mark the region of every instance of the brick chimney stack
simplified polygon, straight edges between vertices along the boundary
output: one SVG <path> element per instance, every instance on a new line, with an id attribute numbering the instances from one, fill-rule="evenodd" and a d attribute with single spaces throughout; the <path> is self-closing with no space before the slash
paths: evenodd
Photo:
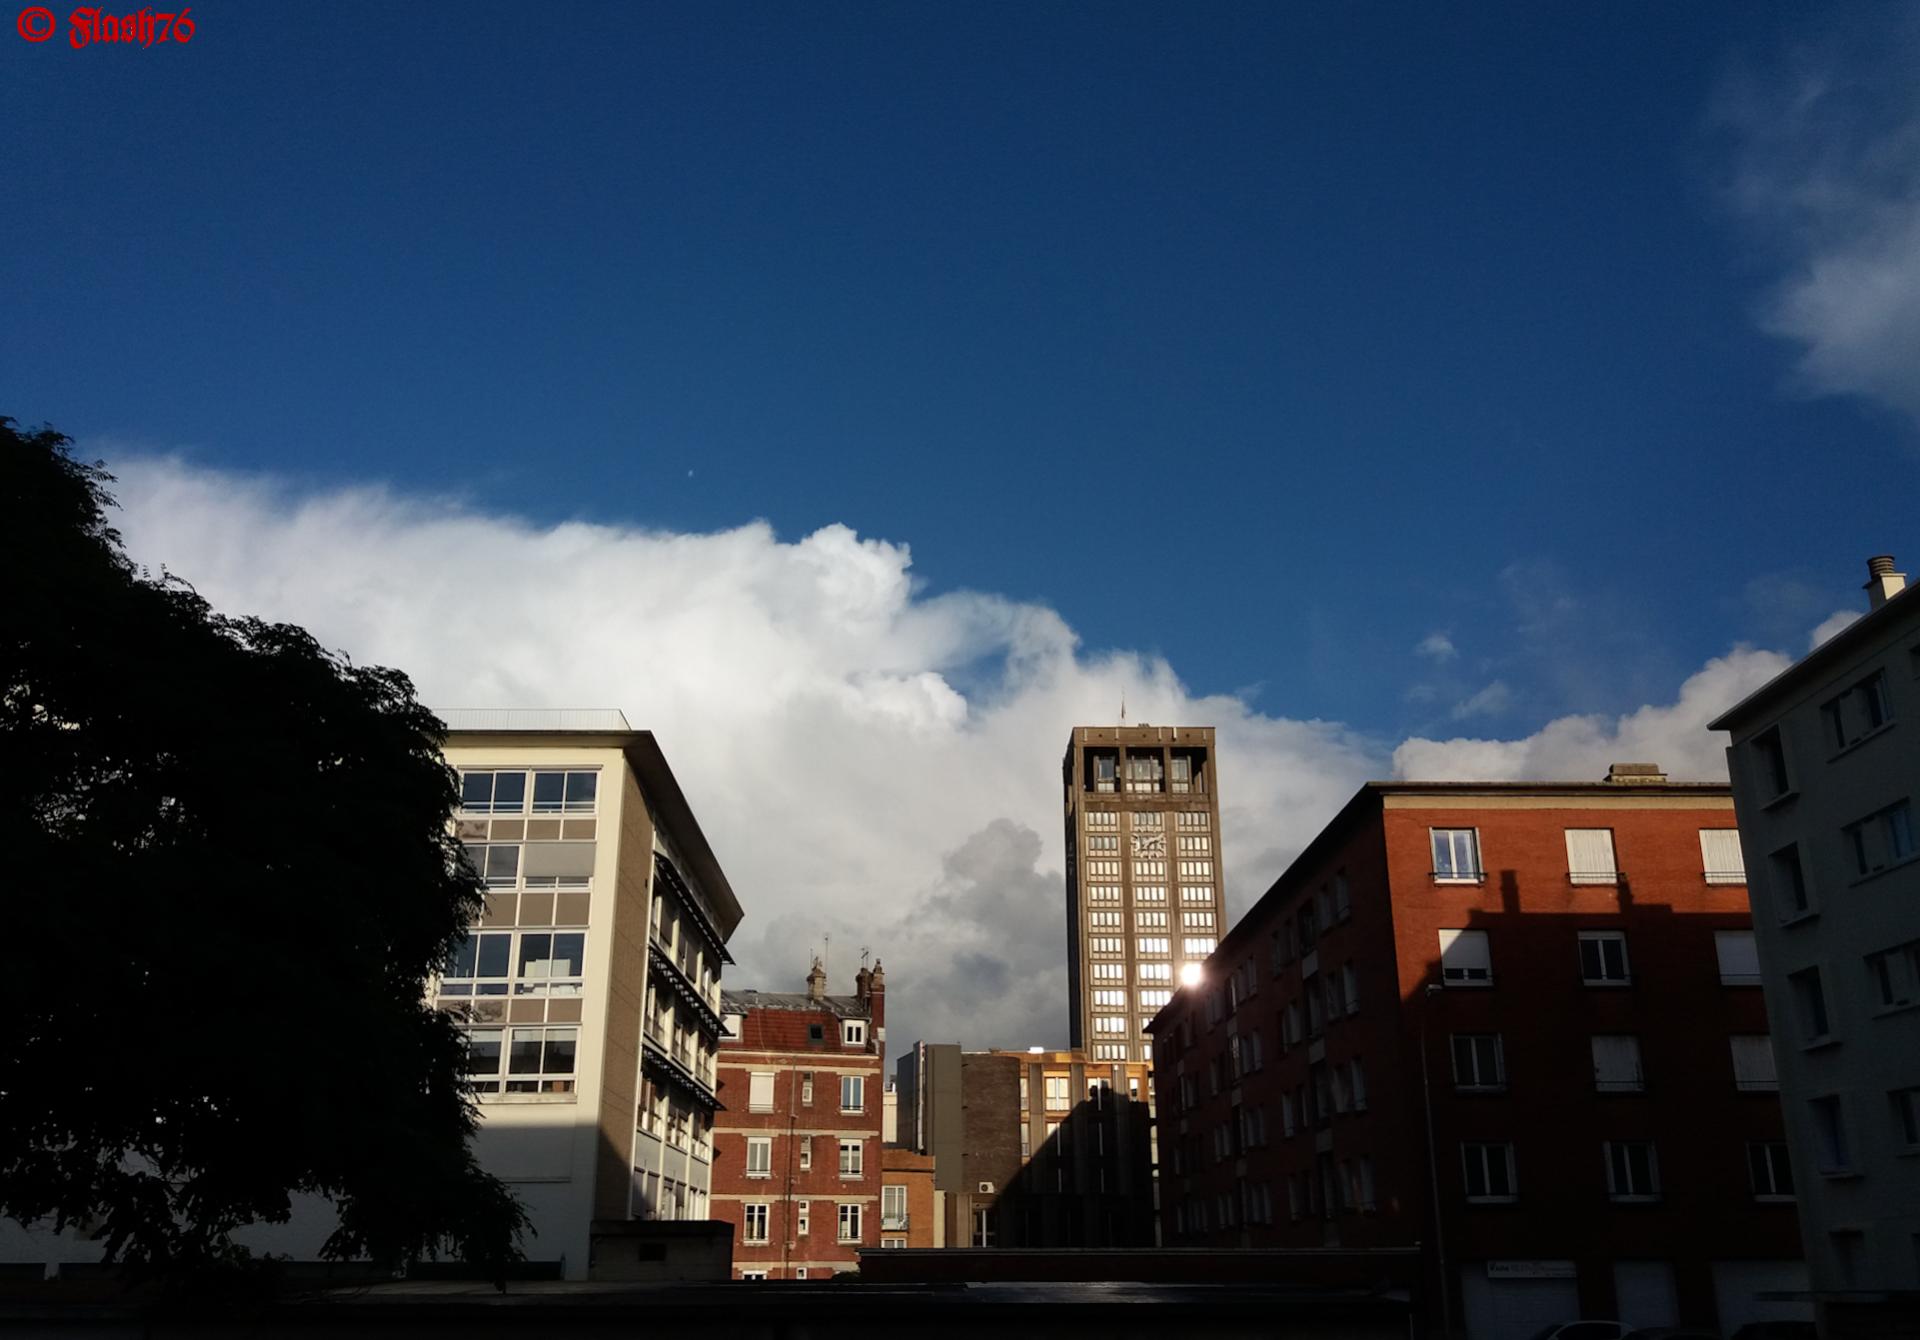
<path id="1" fill-rule="evenodd" d="M 868 1007 L 877 1038 L 884 1038 L 885 1006 L 885 981 L 883 965 L 876 959 L 870 972 L 863 968 L 857 980 L 859 995 Z"/>
<path id="2" fill-rule="evenodd" d="M 806 978 L 808 999 L 815 1001 L 823 1000 L 826 994 L 827 976 L 820 958 L 816 955 L 812 962 L 812 966 Z"/>

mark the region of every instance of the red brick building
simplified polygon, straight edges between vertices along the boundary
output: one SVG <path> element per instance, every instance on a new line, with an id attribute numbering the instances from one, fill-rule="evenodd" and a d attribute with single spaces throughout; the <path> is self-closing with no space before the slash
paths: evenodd
<path id="1" fill-rule="evenodd" d="M 880 1245 L 884 1091 L 885 981 L 881 965 L 859 970 L 854 996 L 827 996 L 825 972 L 816 959 L 805 993 L 724 991 L 721 1004 L 729 1027 L 718 1053 L 720 1111 L 715 1118 L 711 1206 L 713 1217 L 735 1225 L 734 1276 L 741 1279 L 816 1279 L 858 1269 L 858 1250 Z"/>
<path id="2" fill-rule="evenodd" d="M 1224 939 L 1198 984 L 1181 989 L 1153 1022 L 1164 1233 L 1168 1246 L 1427 1247 L 1430 1298 L 1479 1340 L 1500 1340 L 1578 1316 L 1721 1328 L 1783 1312 L 1756 1293 L 1804 1286 L 1782 1122 L 1729 788 L 1668 782 L 1652 768 L 1622 764 L 1596 784 L 1373 783 L 1362 789 Z"/>

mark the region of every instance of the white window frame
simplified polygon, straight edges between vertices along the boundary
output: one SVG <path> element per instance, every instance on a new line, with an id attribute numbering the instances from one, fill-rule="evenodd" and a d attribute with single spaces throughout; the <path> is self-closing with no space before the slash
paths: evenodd
<path id="1" fill-rule="evenodd" d="M 1744 885 L 1748 883 L 1738 828 L 1704 828 L 1698 830 L 1702 859 L 1703 879 L 1709 884 Z"/>
<path id="2" fill-rule="evenodd" d="M 841 1138 L 838 1142 L 839 1158 L 839 1176 L 845 1179 L 857 1179 L 864 1176 L 864 1141 L 858 1138 L 852 1139 Z"/>
<path id="3" fill-rule="evenodd" d="M 844 1243 L 859 1243 L 862 1235 L 862 1206 L 856 1202 L 840 1202 L 837 1206 L 837 1228 L 836 1241 Z"/>
<path id="4" fill-rule="evenodd" d="M 746 1138 L 746 1176 L 751 1179 L 766 1179 L 771 1177 L 772 1163 L 772 1137 L 750 1136 Z M 756 1160 L 756 1153 L 761 1157 Z"/>
<path id="5" fill-rule="evenodd" d="M 753 1071 L 749 1073 L 749 1088 L 748 1111 L 763 1113 L 775 1111 L 775 1094 L 776 1072 Z"/>
<path id="6" fill-rule="evenodd" d="M 842 1020 L 842 1046 L 865 1046 L 867 1041 L 867 1024 L 865 1020 Z"/>
<path id="7" fill-rule="evenodd" d="M 1471 1204 L 1504 1204 L 1518 1202 L 1517 1167 L 1512 1143 L 1501 1141 L 1462 1141 L 1461 1148 L 1463 1186 L 1466 1201 Z M 1493 1192 L 1492 1161 L 1497 1155 L 1503 1162 L 1508 1191 L 1502 1193 Z M 1483 1182 L 1489 1190 L 1477 1196 L 1471 1192 L 1471 1168 L 1477 1158 L 1480 1164 Z"/>
<path id="8" fill-rule="evenodd" d="M 1661 1186 L 1656 1145 L 1651 1140 L 1603 1141 L 1603 1157 L 1606 1169 L 1609 1200 L 1619 1203 L 1651 1203 L 1661 1199 Z M 1648 1185 L 1641 1187 L 1633 1184 L 1632 1166 L 1625 1151 L 1644 1147 Z"/>
<path id="9" fill-rule="evenodd" d="M 749 1202 L 743 1205 L 742 1234 L 742 1244 L 762 1245 L 770 1242 L 770 1202 Z M 758 1233 L 755 1232 L 755 1222 L 758 1218 Z"/>
<path id="10" fill-rule="evenodd" d="M 1478 884 L 1484 881 L 1484 868 L 1481 861 L 1478 828 L 1430 828 L 1430 857 L 1432 864 L 1432 876 L 1436 883 L 1465 884 Z M 1473 865 L 1470 871 L 1460 871 L 1459 860 L 1463 845 Z M 1444 842 L 1445 860 L 1442 852 Z"/>
<path id="11" fill-rule="evenodd" d="M 1631 987 L 1633 980 L 1632 964 L 1624 931 L 1609 930 L 1578 931 L 1577 940 L 1582 983 L 1589 986 L 1606 987 Z M 1607 968 L 1605 950 L 1596 951 L 1601 976 L 1589 975 L 1584 946 L 1588 943 L 1604 944 L 1615 943 L 1619 944 L 1621 975 L 1617 977 L 1605 975 Z"/>
<path id="12" fill-rule="evenodd" d="M 859 1113 L 865 1111 L 864 1100 L 864 1075 L 841 1075 L 840 1112 L 845 1113 Z"/>

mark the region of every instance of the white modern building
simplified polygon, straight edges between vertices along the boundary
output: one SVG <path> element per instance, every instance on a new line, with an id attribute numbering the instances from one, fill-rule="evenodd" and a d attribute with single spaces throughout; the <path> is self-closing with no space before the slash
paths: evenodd
<path id="1" fill-rule="evenodd" d="M 1773 1037 L 1810 1278 L 1828 1335 L 1880 1325 L 1886 1306 L 1911 1307 L 1920 1296 L 1920 843 L 1916 843 L 1915 806 L 1920 794 L 1920 600 L 1887 556 L 1869 561 L 1869 612 L 1711 724 L 1731 733 L 1729 764 L 1753 902 L 1753 918 Z"/>
<path id="2" fill-rule="evenodd" d="M 469 1041 L 469 1067 L 482 1117 L 474 1148 L 481 1166 L 506 1182 L 526 1207 L 534 1234 L 522 1245 L 533 1273 L 587 1280 L 596 1231 L 634 1219 L 704 1220 L 708 1217 L 721 969 L 742 910 L 653 734 L 632 729 L 619 711 L 442 710 L 448 729 L 444 756 L 460 773 L 459 835 L 486 884 L 485 909 L 446 975 L 429 986 L 437 1005 L 461 1012 Z M 326 1199 L 302 1195 L 288 1224 L 252 1226 L 234 1236 L 251 1250 L 313 1261 L 337 1220 Z M 0 1263 L 58 1268 L 100 1260 L 100 1244 L 79 1233 L 31 1230 L 0 1218 Z"/>

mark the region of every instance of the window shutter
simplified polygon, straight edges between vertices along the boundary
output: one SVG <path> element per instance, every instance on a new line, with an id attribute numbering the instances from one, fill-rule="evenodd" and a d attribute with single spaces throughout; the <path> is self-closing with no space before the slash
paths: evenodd
<path id="1" fill-rule="evenodd" d="M 1746 880 L 1743 854 L 1737 829 L 1701 829 L 1699 833 L 1704 875 L 1709 884 L 1744 884 Z"/>
<path id="2" fill-rule="evenodd" d="M 1718 931 L 1714 935 L 1722 984 L 1748 985 L 1756 984 L 1761 980 L 1754 932 L 1748 931 Z"/>
<path id="3" fill-rule="evenodd" d="M 536 842 L 525 845 L 524 872 L 528 877 L 551 876 L 578 878 L 587 878 L 592 875 L 595 860 L 596 844 L 592 842 Z"/>
<path id="4" fill-rule="evenodd" d="M 774 1074 L 770 1072 L 755 1072 L 750 1074 L 749 1105 L 750 1109 L 770 1110 L 774 1103 Z"/>
<path id="5" fill-rule="evenodd" d="M 1565 834 L 1570 876 L 1575 883 L 1610 883 L 1618 881 L 1611 829 L 1566 829 Z"/>
<path id="6" fill-rule="evenodd" d="M 1640 1052 L 1637 1038 L 1630 1035 L 1596 1035 L 1591 1038 L 1593 1062 L 1596 1084 L 1603 1088 L 1619 1088 L 1638 1087 L 1641 1082 Z"/>
<path id="7" fill-rule="evenodd" d="M 1482 982 L 1491 981 L 1490 956 L 1486 931 L 1443 929 L 1438 932 L 1444 980 L 1456 982 Z"/>
<path id="8" fill-rule="evenodd" d="M 1732 1058 L 1737 1087 L 1744 1090 L 1772 1090 L 1778 1087 L 1777 1072 L 1769 1034 L 1754 1036 L 1735 1036 L 1730 1039 Z"/>

